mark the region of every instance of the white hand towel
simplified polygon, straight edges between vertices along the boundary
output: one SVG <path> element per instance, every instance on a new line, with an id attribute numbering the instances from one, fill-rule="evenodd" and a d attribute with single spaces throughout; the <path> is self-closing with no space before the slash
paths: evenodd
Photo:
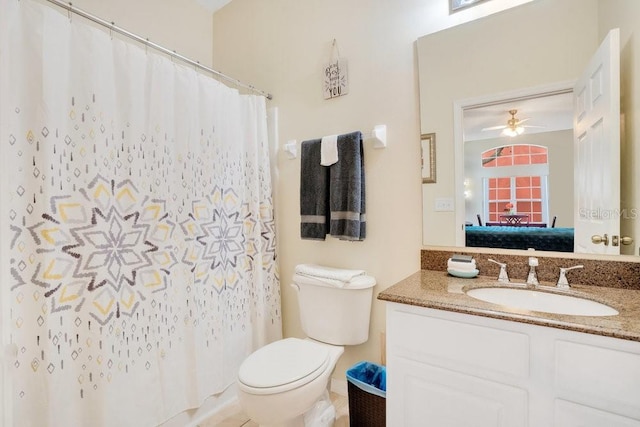
<path id="1" fill-rule="evenodd" d="M 472 262 L 457 262 L 450 259 L 448 261 L 448 268 L 451 269 L 463 272 L 471 272 L 477 269 L 476 264 L 474 259 Z"/>
<path id="2" fill-rule="evenodd" d="M 307 276 L 336 280 L 347 283 L 357 276 L 365 274 L 365 270 L 356 270 L 340 269 L 310 264 L 300 264 L 295 267 L 295 273 Z"/>
<path id="3" fill-rule="evenodd" d="M 335 164 L 338 160 L 338 156 L 337 143 L 338 135 L 331 135 L 322 137 L 321 142 L 321 160 L 320 164 L 323 166 L 329 166 Z"/>

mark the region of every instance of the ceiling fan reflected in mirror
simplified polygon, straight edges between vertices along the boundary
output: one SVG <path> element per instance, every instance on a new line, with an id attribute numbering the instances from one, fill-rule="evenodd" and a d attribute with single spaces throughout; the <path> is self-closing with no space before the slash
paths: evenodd
<path id="1" fill-rule="evenodd" d="M 515 117 L 518 111 L 517 109 L 512 109 L 507 112 L 512 116 L 507 121 L 506 125 L 495 126 L 491 127 L 483 128 L 482 131 L 489 131 L 502 129 L 502 135 L 506 136 L 513 137 L 520 135 L 525 131 L 525 128 L 539 128 L 542 126 L 522 125 L 530 118 L 519 119 Z"/>

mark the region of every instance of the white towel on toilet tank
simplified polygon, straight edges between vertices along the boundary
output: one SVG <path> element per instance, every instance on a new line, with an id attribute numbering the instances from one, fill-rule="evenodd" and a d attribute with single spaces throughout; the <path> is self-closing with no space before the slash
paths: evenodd
<path id="1" fill-rule="evenodd" d="M 301 283 L 319 286 L 327 285 L 338 288 L 357 289 L 365 289 L 375 285 L 375 279 L 367 275 L 362 275 L 354 277 L 351 281 L 347 282 L 320 277 L 310 276 L 294 273 L 292 286 L 296 287 L 296 284 L 301 284 Z"/>
<path id="2" fill-rule="evenodd" d="M 295 273 L 306 276 L 333 280 L 345 283 L 346 284 L 356 277 L 365 274 L 365 270 L 359 270 L 341 269 L 311 264 L 300 264 L 295 267 Z"/>

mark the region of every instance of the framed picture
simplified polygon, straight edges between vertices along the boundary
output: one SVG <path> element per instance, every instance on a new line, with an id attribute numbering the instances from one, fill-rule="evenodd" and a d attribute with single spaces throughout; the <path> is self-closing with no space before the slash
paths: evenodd
<path id="1" fill-rule="evenodd" d="M 456 12 L 465 8 L 473 6 L 482 2 L 489 1 L 487 0 L 449 0 L 450 4 L 450 14 Z"/>
<path id="2" fill-rule="evenodd" d="M 436 146 L 435 133 L 430 133 L 428 134 L 422 134 L 421 137 L 422 167 L 422 183 L 436 183 Z"/>

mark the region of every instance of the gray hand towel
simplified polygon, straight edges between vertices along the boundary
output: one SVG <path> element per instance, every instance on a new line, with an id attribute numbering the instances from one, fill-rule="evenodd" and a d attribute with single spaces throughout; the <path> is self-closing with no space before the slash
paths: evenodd
<path id="1" fill-rule="evenodd" d="M 329 205 L 329 168 L 321 165 L 321 139 L 317 139 L 302 142 L 301 147 L 301 180 L 300 191 L 301 239 L 324 240 L 328 231 Z"/>
<path id="2" fill-rule="evenodd" d="M 363 141 L 361 132 L 357 131 L 348 134 L 340 135 L 337 142 L 338 150 L 338 161 L 329 168 L 330 235 L 337 237 L 343 240 L 360 241 L 366 237 L 365 192 L 365 183 Z"/>

